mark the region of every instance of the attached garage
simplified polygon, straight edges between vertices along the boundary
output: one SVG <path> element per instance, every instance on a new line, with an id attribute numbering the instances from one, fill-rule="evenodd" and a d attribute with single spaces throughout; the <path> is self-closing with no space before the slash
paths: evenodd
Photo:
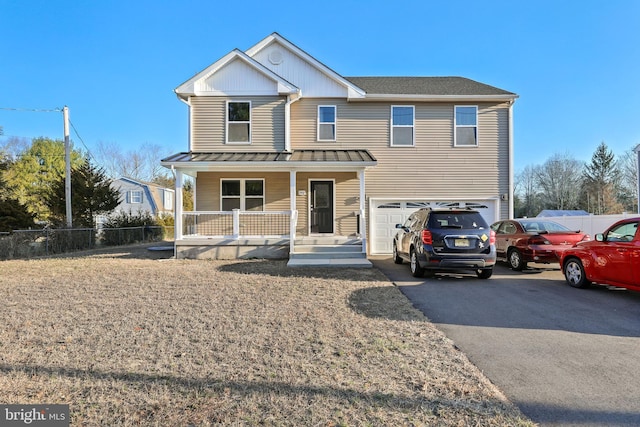
<path id="1" fill-rule="evenodd" d="M 412 212 L 422 207 L 445 208 L 468 207 L 479 211 L 483 216 L 489 225 L 498 220 L 498 199 L 469 200 L 469 199 L 460 201 L 444 200 L 440 201 L 428 200 L 388 200 L 372 199 L 370 202 L 370 234 L 369 239 L 372 254 L 392 254 L 392 239 L 396 232 L 395 225 L 404 222 Z"/>

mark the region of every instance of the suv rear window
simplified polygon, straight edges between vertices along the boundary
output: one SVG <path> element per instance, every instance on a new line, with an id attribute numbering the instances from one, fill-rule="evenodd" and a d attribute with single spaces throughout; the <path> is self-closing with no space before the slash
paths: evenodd
<path id="1" fill-rule="evenodd" d="M 489 227 L 486 222 L 478 212 L 473 212 L 456 211 L 452 212 L 434 212 L 430 215 L 429 224 L 429 228 L 443 228 L 466 229 L 485 229 Z"/>

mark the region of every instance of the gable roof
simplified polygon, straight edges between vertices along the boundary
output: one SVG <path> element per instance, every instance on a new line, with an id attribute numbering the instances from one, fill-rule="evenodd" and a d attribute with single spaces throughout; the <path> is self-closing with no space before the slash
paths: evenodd
<path id="1" fill-rule="evenodd" d="M 345 78 L 286 39 L 276 32 L 274 32 L 246 51 L 246 54 L 251 57 L 254 57 L 261 51 L 274 43 L 277 43 L 296 54 L 326 76 L 347 88 L 349 94 L 349 98 L 357 98 L 365 96 L 365 91 L 360 88 L 354 83 Z"/>
<path id="2" fill-rule="evenodd" d="M 235 49 L 217 61 L 195 75 L 177 87 L 174 91 L 180 98 L 185 99 L 192 95 L 196 95 L 200 87 L 205 80 L 235 60 L 241 60 L 247 66 L 255 70 L 277 83 L 278 92 L 281 94 L 292 94 L 300 91 L 297 87 L 284 79 L 238 49 Z"/>
<path id="3" fill-rule="evenodd" d="M 513 100 L 518 97 L 516 94 L 463 77 L 388 77 L 345 77 L 347 79 L 365 90 L 367 99 L 378 98 L 384 99 L 395 98 L 438 99 L 448 100 L 455 99 L 463 100 L 490 99 L 498 99 Z"/>

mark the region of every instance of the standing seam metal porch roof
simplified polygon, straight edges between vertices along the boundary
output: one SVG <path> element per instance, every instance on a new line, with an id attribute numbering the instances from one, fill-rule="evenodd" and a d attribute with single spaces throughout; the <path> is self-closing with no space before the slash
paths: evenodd
<path id="1" fill-rule="evenodd" d="M 363 164 L 369 166 L 377 165 L 377 160 L 366 150 L 295 150 L 291 152 L 184 152 L 178 153 L 161 160 L 162 163 L 172 164 L 181 163 L 228 163 L 230 164 L 242 162 L 269 163 L 309 163 L 322 162 Z"/>

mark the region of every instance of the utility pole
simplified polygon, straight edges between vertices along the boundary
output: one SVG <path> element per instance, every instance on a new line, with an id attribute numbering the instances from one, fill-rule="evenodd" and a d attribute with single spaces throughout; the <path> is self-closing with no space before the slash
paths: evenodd
<path id="1" fill-rule="evenodd" d="M 64 130 L 65 156 L 65 190 L 66 212 L 66 220 L 68 228 L 72 228 L 71 192 L 71 161 L 70 157 L 71 155 L 69 135 L 69 116 L 68 107 L 64 106 L 63 110 Z"/>

